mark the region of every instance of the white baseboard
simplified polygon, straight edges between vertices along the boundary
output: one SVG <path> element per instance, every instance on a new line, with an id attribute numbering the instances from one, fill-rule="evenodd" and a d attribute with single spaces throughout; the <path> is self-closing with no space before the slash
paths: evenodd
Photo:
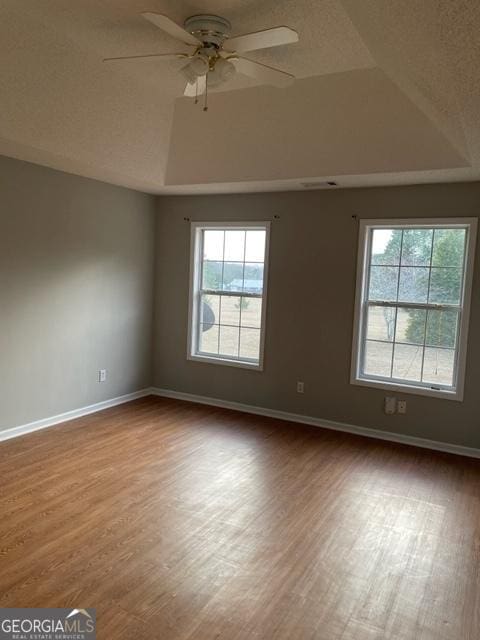
<path id="1" fill-rule="evenodd" d="M 153 395 L 202 404 L 244 412 L 312 426 L 344 432 L 371 438 L 383 440 L 465 456 L 475 458 L 480 458 L 480 449 L 379 430 L 298 414 L 203 396 L 159 388 L 148 388 L 91 405 L 19 426 L 0 431 L 0 442 L 78 418 L 146 396 Z"/>
<path id="2" fill-rule="evenodd" d="M 138 391 L 87 406 L 26 424 L 0 431 L 0 441 L 6 440 L 23 435 L 61 423 L 66 422 L 84 416 L 149 395 L 153 393 L 152 389 L 147 388 Z"/>
<path id="3" fill-rule="evenodd" d="M 314 417 L 255 406 L 203 396 L 159 388 L 151 388 L 151 394 L 163 397 L 187 401 L 249 413 L 324 428 L 387 441 L 475 458 L 480 458 L 480 449 L 448 443 L 358 426 L 351 424 L 322 419 Z"/>

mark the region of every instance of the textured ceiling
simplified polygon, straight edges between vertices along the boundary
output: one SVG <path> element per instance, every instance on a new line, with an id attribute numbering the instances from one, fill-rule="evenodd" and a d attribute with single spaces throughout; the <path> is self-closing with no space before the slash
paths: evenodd
<path id="1" fill-rule="evenodd" d="M 416 106 L 379 68 L 300 79 L 277 100 L 276 93 L 265 87 L 219 94 L 212 100 L 212 109 L 205 114 L 185 98 L 177 103 L 172 134 L 166 180 L 167 184 L 209 183 L 260 180 L 302 179 L 333 174 L 337 176 L 384 172 L 397 173 L 405 171 L 466 167 L 465 159 Z M 217 119 L 217 112 L 227 113 L 237 110 L 234 128 L 227 119 Z M 256 126 L 255 137 L 249 134 Z"/>
<path id="2" fill-rule="evenodd" d="M 180 193 L 295 188 L 301 178 L 338 178 L 343 185 L 405 183 L 441 180 L 480 179 L 480 3 L 476 0 L 275 0 L 261 2 L 250 0 L 201 1 L 146 0 L 2 0 L 0 7 L 0 153 L 146 191 Z M 194 13 L 217 13 L 232 21 L 234 35 L 285 24 L 300 32 L 298 44 L 249 54 L 250 58 L 285 69 L 300 79 L 292 88 L 281 90 L 255 86 L 255 82 L 239 77 L 226 90 L 212 96 L 210 110 L 206 115 L 181 96 L 183 82 L 177 71 L 182 62 L 135 62 L 109 66 L 102 64 L 102 57 L 183 50 L 182 46 L 138 15 L 145 10 L 165 13 L 180 23 Z"/>

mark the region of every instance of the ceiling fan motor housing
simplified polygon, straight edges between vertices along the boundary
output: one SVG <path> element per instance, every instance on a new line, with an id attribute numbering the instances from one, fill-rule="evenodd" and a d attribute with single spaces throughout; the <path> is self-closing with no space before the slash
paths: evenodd
<path id="1" fill-rule="evenodd" d="M 186 30 L 202 42 L 207 45 L 213 46 L 217 48 L 221 46 L 224 41 L 228 38 L 231 32 L 231 25 L 229 21 L 221 17 L 213 15 L 205 15 L 203 14 L 190 17 L 185 21 L 184 26 Z"/>

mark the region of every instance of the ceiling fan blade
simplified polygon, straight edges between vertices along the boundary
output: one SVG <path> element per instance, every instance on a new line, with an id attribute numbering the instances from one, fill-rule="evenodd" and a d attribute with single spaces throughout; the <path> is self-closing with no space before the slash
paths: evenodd
<path id="1" fill-rule="evenodd" d="M 283 88 L 292 84 L 295 79 L 293 75 L 287 73 L 266 65 L 241 57 L 231 57 L 230 60 L 235 66 L 237 71 L 243 74 L 251 77 L 265 84 Z"/>
<path id="2" fill-rule="evenodd" d="M 141 14 L 141 16 L 173 37 L 189 45 L 198 46 L 202 44 L 199 40 L 165 15 L 151 12 L 145 12 Z"/>
<path id="3" fill-rule="evenodd" d="M 202 95 L 205 91 L 206 85 L 206 76 L 201 76 L 197 78 L 197 82 L 187 84 L 184 92 L 184 96 L 190 97 L 194 97 Z"/>
<path id="4" fill-rule="evenodd" d="M 293 43 L 298 41 L 298 33 L 294 30 L 285 26 L 281 26 L 269 29 L 244 35 L 228 39 L 223 46 L 223 50 L 231 52 L 245 52 Z"/>
<path id="5" fill-rule="evenodd" d="M 181 53 L 167 53 L 165 54 L 149 54 L 143 55 L 125 56 L 105 58 L 104 57 L 103 62 L 121 61 L 128 60 L 143 60 L 155 58 L 160 58 L 164 60 L 170 60 L 177 59 L 186 58 L 190 57 L 189 54 Z"/>

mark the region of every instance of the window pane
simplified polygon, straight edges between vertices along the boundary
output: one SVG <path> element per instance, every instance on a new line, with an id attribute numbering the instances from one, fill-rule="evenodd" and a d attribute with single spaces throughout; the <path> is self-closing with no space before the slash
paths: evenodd
<path id="1" fill-rule="evenodd" d="M 399 301 L 408 302 L 418 302 L 423 303 L 427 302 L 429 275 L 429 268 L 422 268 L 400 267 Z"/>
<path id="2" fill-rule="evenodd" d="M 443 385 L 453 385 L 454 367 L 455 355 L 455 350 L 427 347 L 425 349 L 423 376 L 423 381 Z"/>
<path id="3" fill-rule="evenodd" d="M 259 360 L 260 348 L 260 329 L 242 328 L 240 330 L 240 357 Z"/>
<path id="4" fill-rule="evenodd" d="M 243 287 L 243 274 L 244 266 L 242 263 L 228 262 L 224 262 L 223 282 L 223 286 L 224 290 L 231 291 L 242 291 Z"/>
<path id="5" fill-rule="evenodd" d="M 371 265 L 399 265 L 400 261 L 400 254 L 402 230 L 384 229 L 374 229 L 372 236 L 372 248 Z"/>
<path id="6" fill-rule="evenodd" d="M 416 394 L 418 385 L 428 389 L 454 388 L 461 373 L 457 371 L 461 342 L 467 338 L 460 332 L 464 300 L 469 265 L 468 256 L 470 225 L 459 219 L 457 224 L 441 219 L 423 220 L 389 220 L 385 229 L 382 221 L 361 226 L 364 240 L 362 258 L 370 257 L 363 274 L 365 286 L 357 297 L 356 312 L 359 322 L 356 328 L 358 338 L 362 339 L 352 365 L 353 374 L 366 381 L 371 380 L 373 386 L 389 379 Z"/>
<path id="7" fill-rule="evenodd" d="M 218 325 L 210 325 L 212 324 L 204 325 L 201 324 L 200 327 L 199 344 L 199 348 L 201 352 L 214 354 L 218 354 L 218 345 L 219 329 Z"/>
<path id="8" fill-rule="evenodd" d="M 429 302 L 445 304 L 460 304 L 462 281 L 462 270 L 455 268 L 432 268 L 431 275 Z"/>
<path id="9" fill-rule="evenodd" d="M 253 298 L 241 297 L 241 327 L 252 327 L 259 328 L 261 327 L 262 309 L 262 300 L 259 298 Z"/>
<path id="10" fill-rule="evenodd" d="M 392 351 L 393 345 L 388 343 L 384 343 L 367 340 L 366 343 L 364 361 L 364 373 L 367 374 L 386 377 L 390 377 L 391 373 Z"/>
<path id="11" fill-rule="evenodd" d="M 215 262 L 205 261 L 203 264 L 203 273 L 202 288 L 207 289 L 216 290 L 221 288 L 223 263 L 221 262 Z"/>
<path id="12" fill-rule="evenodd" d="M 264 262 L 265 256 L 265 246 L 266 234 L 265 230 L 250 230 L 246 232 L 246 245 L 245 260 L 248 262 Z"/>
<path id="13" fill-rule="evenodd" d="M 403 238 L 401 264 L 406 265 L 429 266 L 431 261 L 433 233 L 433 229 L 407 229 L 404 231 Z"/>
<path id="14" fill-rule="evenodd" d="M 430 346 L 438 346 L 454 348 L 456 344 L 458 316 L 458 311 L 442 310 L 429 310 L 427 318 L 426 340 L 426 344 Z"/>
<path id="15" fill-rule="evenodd" d="M 220 343 L 219 352 L 221 355 L 228 356 L 238 357 L 239 339 L 239 328 L 235 327 L 227 327 L 220 325 Z"/>
<path id="16" fill-rule="evenodd" d="M 259 294 L 262 293 L 263 287 L 263 279 L 264 267 L 263 263 L 245 263 L 244 287 L 244 291 L 251 293 L 255 293 Z"/>
<path id="17" fill-rule="evenodd" d="M 416 381 L 420 381 L 421 377 L 421 371 L 423 351 L 423 346 L 414 346 L 402 344 L 396 344 L 395 346 L 393 364 L 393 372 L 392 374 L 394 378 Z"/>
<path id="18" fill-rule="evenodd" d="M 425 337 L 426 311 L 424 310 L 399 308 L 397 314 L 397 321 L 395 341 L 401 343 L 406 343 L 423 345 Z"/>
<path id="19" fill-rule="evenodd" d="M 205 260 L 222 261 L 223 259 L 224 231 L 214 230 L 206 230 L 202 233 L 204 234 L 203 249 L 203 257 Z"/>
<path id="20" fill-rule="evenodd" d="M 435 229 L 433 248 L 432 265 L 440 267 L 463 267 L 466 229 Z"/>
<path id="21" fill-rule="evenodd" d="M 234 361 L 243 360 L 253 365 L 259 362 L 263 327 L 262 323 L 264 267 L 268 228 L 236 224 L 232 226 L 206 223 L 194 237 L 196 242 L 191 248 L 193 257 L 197 259 L 194 271 L 195 282 L 191 283 L 194 291 L 193 305 L 190 311 L 196 319 L 197 325 L 190 327 L 195 341 L 191 355 L 210 356 L 230 364 Z"/>
<path id="22" fill-rule="evenodd" d="M 396 310 L 392 308 L 379 306 L 370 306 L 368 311 L 367 328 L 367 339 L 389 341 L 393 341 L 395 325 Z"/>
<path id="23" fill-rule="evenodd" d="M 221 303 L 220 324 L 225 325 L 233 325 L 238 326 L 240 322 L 240 310 L 241 298 L 236 296 L 233 297 L 229 296 L 221 296 Z"/>
<path id="24" fill-rule="evenodd" d="M 205 325 L 219 324 L 219 307 L 220 297 L 215 295 L 202 295 L 201 308 L 201 316 L 200 321 Z"/>
<path id="25" fill-rule="evenodd" d="M 234 230 L 225 232 L 225 248 L 224 261 L 237 261 L 244 262 L 245 244 L 245 231 Z"/>
<path id="26" fill-rule="evenodd" d="M 392 267 L 372 266 L 370 269 L 369 300 L 374 300 L 397 301 L 398 272 L 398 268 Z"/>

